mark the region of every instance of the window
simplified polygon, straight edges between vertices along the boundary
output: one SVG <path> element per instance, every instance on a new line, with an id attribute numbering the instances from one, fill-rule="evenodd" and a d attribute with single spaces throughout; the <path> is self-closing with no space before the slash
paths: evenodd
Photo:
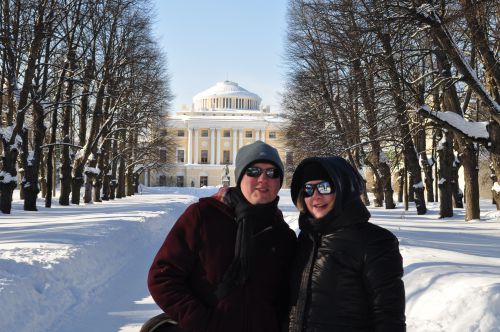
<path id="1" fill-rule="evenodd" d="M 165 163 L 167 160 L 167 151 L 164 149 L 160 149 L 159 154 L 159 156 L 160 162 Z"/>
<path id="2" fill-rule="evenodd" d="M 200 163 L 203 164 L 207 164 L 208 162 L 208 150 L 201 150 L 201 159 Z"/>
<path id="3" fill-rule="evenodd" d="M 208 130 L 202 130 L 201 133 L 201 137 L 208 137 Z"/>
<path id="4" fill-rule="evenodd" d="M 177 132 L 177 136 L 180 137 L 184 137 L 185 135 L 185 134 L 184 130 L 178 130 Z"/>
<path id="5" fill-rule="evenodd" d="M 272 131 L 270 132 L 269 133 L 269 139 L 276 139 L 276 132 Z"/>
<path id="6" fill-rule="evenodd" d="M 186 162 L 185 161 L 184 156 L 184 150 L 177 150 L 177 162 L 182 163 Z"/>
<path id="7" fill-rule="evenodd" d="M 223 137 L 231 137 L 230 130 L 224 130 L 223 133 Z"/>
<path id="8" fill-rule="evenodd" d="M 245 131 L 245 138 L 252 138 L 252 131 Z"/>
<path id="9" fill-rule="evenodd" d="M 223 159 L 222 163 L 225 164 L 230 164 L 230 151 L 228 150 L 224 150 L 223 153 Z"/>
<path id="10" fill-rule="evenodd" d="M 184 176 L 177 176 L 176 181 L 176 186 L 179 187 L 183 187 L 184 185 Z"/>
<path id="11" fill-rule="evenodd" d="M 208 186 L 208 176 L 200 176 L 200 187 L 207 186 Z"/>
<path id="12" fill-rule="evenodd" d="M 167 180 L 165 175 L 160 175 L 159 178 L 159 186 L 166 186 L 167 184 Z"/>

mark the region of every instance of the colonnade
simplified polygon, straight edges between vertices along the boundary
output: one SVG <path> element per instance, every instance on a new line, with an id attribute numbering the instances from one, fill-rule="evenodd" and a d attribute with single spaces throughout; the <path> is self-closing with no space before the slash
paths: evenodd
<path id="1" fill-rule="evenodd" d="M 228 136 L 227 138 L 222 137 L 222 130 L 231 130 L 232 145 L 231 146 L 232 156 L 231 163 L 234 163 L 238 149 L 243 146 L 244 132 L 252 129 L 233 128 L 233 129 L 210 128 L 209 141 L 209 164 L 221 164 L 221 155 L 222 143 L 224 139 L 230 140 Z M 199 128 L 193 127 L 188 127 L 188 140 L 186 150 L 187 160 L 187 164 L 199 164 L 199 145 L 200 137 Z M 265 142 L 266 138 L 265 129 L 257 129 L 253 130 L 253 138 L 255 140 L 261 140 Z"/>

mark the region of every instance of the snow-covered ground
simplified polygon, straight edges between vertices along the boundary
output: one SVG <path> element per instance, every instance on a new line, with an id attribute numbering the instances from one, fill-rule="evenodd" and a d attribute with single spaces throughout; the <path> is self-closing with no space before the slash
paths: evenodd
<path id="1" fill-rule="evenodd" d="M 5 332 L 118 332 L 137 332 L 143 322 L 160 311 L 149 296 L 146 284 L 147 272 L 152 259 L 172 225 L 185 208 L 200 197 L 211 195 L 216 188 L 144 188 L 140 195 L 102 203 L 64 207 L 59 206 L 56 201 L 51 209 L 45 209 L 40 199 L 38 212 L 22 211 L 22 201 L 15 201 L 11 215 L 0 214 L 0 331 Z M 370 207 L 373 222 L 393 231 L 399 237 L 405 268 L 405 282 L 407 297 L 407 317 L 408 331 L 500 331 L 500 215 L 489 201 L 482 201 L 482 220 L 470 223 L 464 222 L 463 210 L 455 210 L 457 216 L 443 220 L 438 219 L 438 205 L 430 205 L 428 215 L 417 216 L 413 207 L 407 213 L 400 207 L 394 210 Z M 292 228 L 297 229 L 297 213 L 289 197 L 289 190 L 281 190 L 280 206 Z"/>

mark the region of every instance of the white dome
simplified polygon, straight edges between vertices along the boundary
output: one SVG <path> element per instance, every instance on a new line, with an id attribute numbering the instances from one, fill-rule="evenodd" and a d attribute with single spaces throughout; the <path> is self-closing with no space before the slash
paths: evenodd
<path id="1" fill-rule="evenodd" d="M 216 83 L 215 85 L 197 94 L 193 98 L 193 102 L 195 106 L 195 109 L 234 109 L 257 110 L 260 104 L 261 99 L 258 95 L 247 90 L 239 86 L 236 82 L 226 81 Z"/>

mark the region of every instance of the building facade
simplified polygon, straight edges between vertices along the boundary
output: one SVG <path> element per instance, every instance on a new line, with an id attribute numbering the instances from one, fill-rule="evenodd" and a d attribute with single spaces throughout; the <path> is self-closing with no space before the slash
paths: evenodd
<path id="1" fill-rule="evenodd" d="M 184 186 L 191 186 L 196 187 L 221 185 L 225 172 L 229 177 L 230 186 L 235 186 L 234 171 L 234 163 L 238 149 L 257 140 L 261 140 L 277 148 L 284 163 L 292 157 L 286 152 L 284 134 L 281 128 L 285 121 L 277 114 L 270 112 L 269 106 L 261 108 L 261 99 L 258 95 L 243 88 L 236 83 L 227 80 L 218 83 L 206 90 L 199 93 L 193 97 L 193 103 L 188 107 L 184 107 L 169 118 L 168 134 L 175 142 L 175 158 L 173 167 L 166 173 L 149 174 L 149 185 Z"/>

